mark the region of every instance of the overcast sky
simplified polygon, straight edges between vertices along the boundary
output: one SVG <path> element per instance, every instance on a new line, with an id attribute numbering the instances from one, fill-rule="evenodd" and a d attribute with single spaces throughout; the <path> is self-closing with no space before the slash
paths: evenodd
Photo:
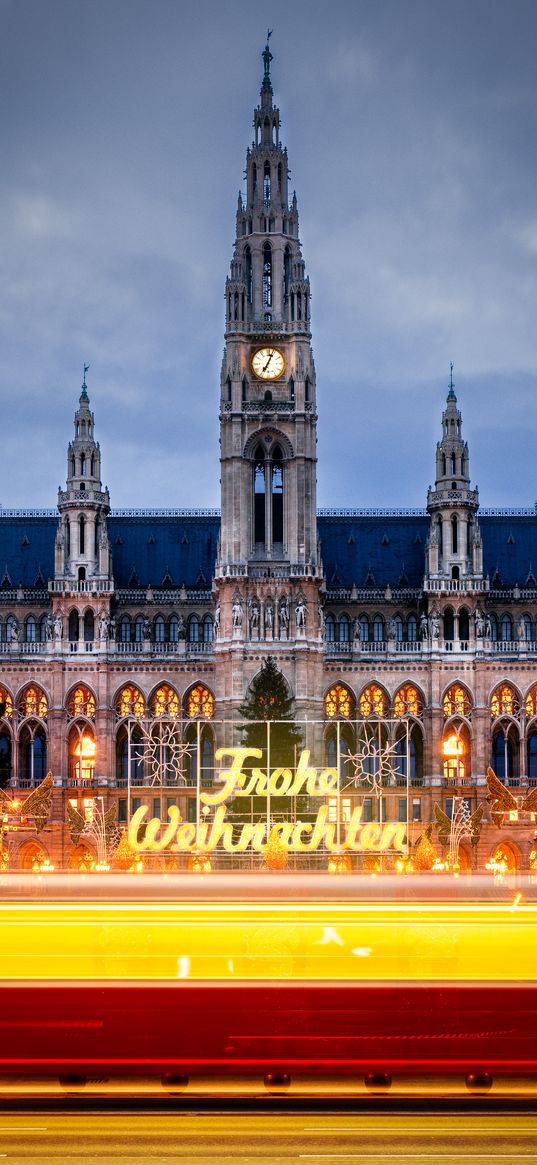
<path id="1" fill-rule="evenodd" d="M 316 0 L 187 0 L 0 0 L 0 385 L 3 430 L 0 499 L 3 506 L 55 506 L 85 361 L 91 364 L 88 387 L 113 507 L 219 505 L 218 406 L 224 320 L 224 285 L 232 252 L 235 213 L 261 80 L 267 13 L 274 31 L 272 77 L 299 206 L 301 242 L 312 287 L 313 345 L 319 388 L 319 505 L 422 506 L 434 472 L 434 453 L 452 360 L 472 472 L 484 506 L 532 505 L 537 496 L 537 274 L 537 2 L 531 0 Z"/>

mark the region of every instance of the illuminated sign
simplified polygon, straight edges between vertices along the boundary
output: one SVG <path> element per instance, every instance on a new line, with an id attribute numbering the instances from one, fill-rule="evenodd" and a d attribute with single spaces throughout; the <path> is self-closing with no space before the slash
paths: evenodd
<path id="1" fill-rule="evenodd" d="M 213 851 L 219 844 L 226 852 L 239 853 L 251 849 L 261 853 L 267 841 L 265 822 L 244 823 L 240 828 L 227 820 L 225 802 L 228 798 L 267 795 L 293 797 L 304 792 L 311 796 L 333 796 L 337 793 L 338 771 L 332 768 L 317 769 L 311 766 L 309 750 L 301 752 L 295 774 L 290 769 L 278 768 L 267 774 L 255 766 L 246 773 L 242 766 L 262 758 L 261 750 L 241 747 L 217 750 L 216 759 L 230 758 L 229 768 L 219 773 L 223 786 L 213 791 L 202 791 L 200 800 L 205 806 L 216 806 L 213 821 L 184 822 L 176 805 L 169 806 L 167 823 L 155 818 L 147 819 L 150 807 L 141 804 L 130 820 L 128 834 L 129 844 L 139 852 L 180 852 L 196 850 Z M 344 848 L 350 851 L 383 851 L 390 849 L 406 852 L 405 823 L 362 823 L 362 806 L 357 806 L 342 826 L 341 835 L 337 839 L 337 824 L 329 820 L 329 805 L 320 806 L 314 822 L 289 821 L 272 823 L 271 832 L 277 831 L 280 842 L 289 852 L 313 852 L 323 843 L 328 851 Z M 141 825 L 145 827 L 143 839 L 138 837 Z"/>

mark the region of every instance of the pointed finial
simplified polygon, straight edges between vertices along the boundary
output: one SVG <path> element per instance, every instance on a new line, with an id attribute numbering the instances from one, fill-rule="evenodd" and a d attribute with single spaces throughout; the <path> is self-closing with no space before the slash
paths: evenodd
<path id="1" fill-rule="evenodd" d="M 267 32 L 267 41 L 262 54 L 264 65 L 264 69 L 263 86 L 268 86 L 269 88 L 271 84 L 270 75 L 270 63 L 273 59 L 273 56 L 270 51 L 269 44 L 269 40 L 274 30 L 268 29 Z"/>
<path id="2" fill-rule="evenodd" d="M 83 363 L 83 381 L 81 395 L 81 399 L 88 399 L 86 380 L 86 374 L 90 367 L 90 364 Z"/>
<path id="3" fill-rule="evenodd" d="M 449 385 L 448 400 L 457 400 L 454 390 L 453 373 L 454 364 L 452 360 L 450 363 L 450 378 Z"/>

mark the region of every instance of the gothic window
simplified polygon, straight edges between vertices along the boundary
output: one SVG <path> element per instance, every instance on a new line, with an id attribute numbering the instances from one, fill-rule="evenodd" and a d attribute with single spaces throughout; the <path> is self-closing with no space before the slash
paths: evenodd
<path id="1" fill-rule="evenodd" d="M 154 639 L 155 643 L 163 643 L 165 640 L 165 622 L 162 615 L 156 615 L 154 622 Z"/>
<path id="2" fill-rule="evenodd" d="M 214 697 L 210 690 L 202 684 L 198 684 L 189 690 L 185 697 L 185 710 L 186 716 L 190 719 L 197 717 L 201 717 L 205 719 L 210 719 L 214 716 L 215 702 Z"/>
<path id="3" fill-rule="evenodd" d="M 526 698 L 525 707 L 526 716 L 529 718 L 537 714 L 537 685 L 531 688 Z M 1 694 L 0 699 L 2 699 Z"/>
<path id="4" fill-rule="evenodd" d="M 79 613 L 75 608 L 69 613 L 68 624 L 68 635 L 70 643 L 78 641 L 79 635 Z"/>
<path id="5" fill-rule="evenodd" d="M 470 714 L 471 710 L 471 701 L 468 693 L 462 685 L 456 683 L 450 686 L 443 699 L 443 709 L 444 717 L 448 718 L 454 715 L 461 715 L 467 718 Z"/>
<path id="6" fill-rule="evenodd" d="M 214 638 L 214 623 L 212 618 L 210 615 L 206 615 L 203 620 L 203 641 L 206 643 L 212 643 Z"/>
<path id="7" fill-rule="evenodd" d="M 400 642 L 403 640 L 403 621 L 401 616 L 396 614 L 393 621 L 394 623 L 395 639 Z"/>
<path id="8" fill-rule="evenodd" d="M 520 703 L 518 695 L 510 685 L 506 684 L 501 684 L 492 695 L 490 703 L 491 717 L 496 718 L 503 715 L 514 716 L 518 715 L 520 708 Z"/>
<path id="9" fill-rule="evenodd" d="M 67 710 L 69 718 L 75 718 L 78 716 L 85 716 L 91 720 L 95 720 L 96 710 L 96 703 L 95 696 L 87 686 L 83 685 L 79 685 L 69 696 L 67 704 Z"/>
<path id="10" fill-rule="evenodd" d="M 501 638 L 504 642 L 512 640 L 512 624 L 511 617 L 507 614 L 503 614 L 501 622 Z"/>
<path id="11" fill-rule="evenodd" d="M 225 383 L 225 398 L 227 402 L 231 402 L 232 398 L 232 390 L 231 379 L 229 375 L 228 376 Z"/>
<path id="12" fill-rule="evenodd" d="M 458 516 L 455 514 L 453 514 L 451 519 L 452 539 L 452 551 L 454 554 L 458 553 Z"/>
<path id="13" fill-rule="evenodd" d="M 73 456 L 72 455 L 70 459 L 71 477 L 75 477 L 76 472 L 75 461 L 75 457 Z"/>
<path id="14" fill-rule="evenodd" d="M 524 615 L 522 618 L 522 623 L 523 637 L 525 641 L 532 641 L 532 628 L 531 619 L 529 615 Z"/>
<path id="15" fill-rule="evenodd" d="M 288 383 L 289 395 L 289 399 L 294 402 L 295 398 L 295 385 L 293 377 L 291 377 Z"/>
<path id="16" fill-rule="evenodd" d="M 15 638 L 17 625 L 17 621 L 14 615 L 9 615 L 6 622 L 6 641 L 11 642 Z M 13 634 L 15 629 L 15 635 Z"/>
<path id="17" fill-rule="evenodd" d="M 407 642 L 416 642 L 417 638 L 417 620 L 414 615 L 410 615 L 407 620 Z"/>
<path id="18" fill-rule="evenodd" d="M 446 456 L 444 452 L 442 455 L 442 476 L 446 476 L 447 473 Z"/>
<path id="19" fill-rule="evenodd" d="M 454 452 L 451 455 L 451 471 L 454 476 L 456 473 L 456 456 Z"/>
<path id="20" fill-rule="evenodd" d="M 362 615 L 359 619 L 359 623 L 360 637 L 361 642 L 367 642 L 369 639 L 369 621 L 366 615 Z"/>
<path id="21" fill-rule="evenodd" d="M 351 757 L 354 751 L 351 733 L 347 730 L 342 730 L 339 737 L 339 754 L 340 764 L 339 769 L 340 781 L 345 782 L 352 780 L 354 769 Z M 337 771 L 337 756 L 338 752 L 336 731 L 332 728 L 327 735 L 325 750 L 326 766 Z M 329 820 L 337 820 L 337 800 L 334 806 L 336 812 L 334 817 L 330 816 Z M 343 815 L 345 812 L 345 802 L 342 803 Z M 350 821 L 350 808 L 348 817 Z"/>
<path id="22" fill-rule="evenodd" d="M 214 743 L 211 729 L 204 728 L 201 734 L 200 767 L 200 781 L 202 787 L 211 787 L 213 783 L 214 771 Z M 193 724 L 186 731 L 185 740 L 188 750 L 185 760 L 187 786 L 195 786 L 197 782 L 197 732 Z"/>
<path id="23" fill-rule="evenodd" d="M 171 615 L 169 622 L 169 638 L 170 642 L 174 643 L 178 642 L 179 638 L 179 621 L 177 615 Z"/>
<path id="24" fill-rule="evenodd" d="M 265 464 L 264 451 L 261 446 L 258 446 L 255 454 L 254 471 L 254 541 L 257 543 L 265 543 Z"/>
<path id="25" fill-rule="evenodd" d="M 399 735 L 396 739 L 396 779 L 398 784 L 406 784 L 407 778 L 414 784 L 421 783 L 423 775 L 423 743 L 420 730 L 415 725 L 409 735 L 407 748 L 407 737 L 406 732 Z"/>
<path id="26" fill-rule="evenodd" d="M 291 251 L 289 246 L 286 246 L 284 253 L 284 303 L 287 304 L 289 296 L 289 290 L 291 279 Z"/>
<path id="27" fill-rule="evenodd" d="M 239 297 L 238 292 L 239 291 L 235 290 L 234 295 L 234 310 L 233 317 L 236 322 L 239 317 Z"/>
<path id="28" fill-rule="evenodd" d="M 263 249 L 263 308 L 268 309 L 272 307 L 272 253 L 270 245 L 266 243 Z"/>
<path id="29" fill-rule="evenodd" d="M 84 638 L 85 642 L 92 642 L 94 639 L 94 612 L 89 608 L 84 615 Z"/>
<path id="30" fill-rule="evenodd" d="M 527 775 L 531 783 L 537 783 L 537 732 L 533 731 L 528 735 L 527 744 Z"/>
<path id="31" fill-rule="evenodd" d="M 256 191 L 257 183 L 257 167 L 255 161 L 252 166 L 252 188 L 254 196 Z M 257 134 L 257 129 L 256 132 Z"/>
<path id="32" fill-rule="evenodd" d="M 80 455 L 80 475 L 84 477 L 86 470 L 86 459 L 85 454 L 83 451 Z"/>
<path id="33" fill-rule="evenodd" d="M 22 717 L 36 716 L 42 719 L 46 719 L 48 710 L 48 703 L 47 698 L 41 688 L 36 685 L 30 685 L 24 689 L 19 698 L 19 711 Z"/>
<path id="34" fill-rule="evenodd" d="M 492 742 L 492 768 L 499 779 L 507 783 L 515 783 L 518 778 L 519 737 L 514 725 L 500 727 L 494 734 Z"/>
<path id="35" fill-rule="evenodd" d="M 340 716 L 347 718 L 352 715 L 354 707 L 354 700 L 352 694 L 345 685 L 337 683 L 325 694 L 324 707 L 325 715 L 329 718 Z"/>
<path id="36" fill-rule="evenodd" d="M 378 643 L 383 642 L 385 637 L 384 632 L 384 621 L 381 615 L 376 615 L 373 620 L 373 640 Z"/>
<path id="37" fill-rule="evenodd" d="M 92 731 L 85 722 L 78 722 L 73 725 L 68 738 L 68 749 L 69 777 L 71 781 L 77 781 L 91 782 L 94 776 L 96 745 Z"/>
<path id="38" fill-rule="evenodd" d="M 35 642 L 37 637 L 37 626 L 35 617 L 32 614 L 27 617 L 25 628 L 25 638 L 26 642 Z"/>
<path id="39" fill-rule="evenodd" d="M 139 689 L 130 683 L 124 687 L 120 692 L 116 700 L 116 713 L 119 718 L 123 718 L 128 716 L 133 717 L 140 718 L 145 715 L 145 701 L 143 696 Z"/>
<path id="40" fill-rule="evenodd" d="M 81 514 L 78 521 L 79 531 L 79 552 L 81 555 L 85 553 L 85 516 Z"/>
<path id="41" fill-rule="evenodd" d="M 243 378 L 242 385 L 242 402 L 245 402 L 247 399 L 247 382 L 245 378 Z"/>
<path id="42" fill-rule="evenodd" d="M 498 641 L 498 623 L 497 618 L 495 614 L 490 614 L 490 637 L 492 641 Z"/>
<path id="43" fill-rule="evenodd" d="M 141 786 L 144 780 L 144 746 L 139 729 L 122 726 L 118 732 L 116 740 L 116 776 L 118 784 L 125 785 L 129 784 Z"/>
<path id="44" fill-rule="evenodd" d="M 188 623 L 188 642 L 195 643 L 199 642 L 199 622 L 198 618 L 195 614 L 190 616 Z"/>
<path id="45" fill-rule="evenodd" d="M 327 614 L 325 621 L 325 640 L 328 642 L 333 642 L 335 639 L 335 620 L 333 614 Z"/>
<path id="46" fill-rule="evenodd" d="M 66 553 L 70 556 L 71 548 L 71 530 L 70 521 L 68 516 L 66 516 L 64 524 L 65 538 Z"/>
<path id="47" fill-rule="evenodd" d="M 46 736 L 42 726 L 31 721 L 22 730 L 19 742 L 19 777 L 32 784 L 38 784 L 45 778 L 47 770 L 47 747 Z"/>
<path id="48" fill-rule="evenodd" d="M 95 456 L 92 452 L 91 456 L 90 465 L 90 472 L 92 479 L 95 475 Z"/>
<path id="49" fill-rule="evenodd" d="M 302 316 L 302 295 L 300 291 L 297 292 L 296 300 L 297 320 L 301 322 Z"/>
<path id="50" fill-rule="evenodd" d="M 165 716 L 176 718 L 180 717 L 180 701 L 177 692 L 169 685 L 163 684 L 157 690 L 152 698 L 151 705 L 151 709 L 154 716 L 158 718 Z"/>
<path id="51" fill-rule="evenodd" d="M 309 404 L 311 395 L 310 392 L 310 380 L 309 376 L 306 376 L 305 383 L 305 402 Z"/>
<path id="52" fill-rule="evenodd" d="M 6 717 L 7 719 L 11 719 L 13 711 L 13 703 L 12 698 L 8 691 L 3 687 L 0 686 L 0 717 Z"/>
<path id="53" fill-rule="evenodd" d="M 371 683 L 362 693 L 359 700 L 359 705 L 360 715 L 364 717 L 368 717 L 372 715 L 385 716 L 387 708 L 387 697 L 383 690 L 377 685 Z"/>
<path id="54" fill-rule="evenodd" d="M 140 615 L 136 617 L 135 624 L 135 641 L 139 643 L 143 642 L 144 638 L 144 617 Z"/>
<path id="55" fill-rule="evenodd" d="M 127 643 L 131 641 L 132 627 L 130 617 L 127 615 L 123 615 L 120 621 L 120 639 L 122 643 Z"/>
<path id="56" fill-rule="evenodd" d="M 276 446 L 273 452 L 272 469 L 272 535 L 273 543 L 283 543 L 283 459 L 280 447 Z"/>
<path id="57" fill-rule="evenodd" d="M 470 737 L 466 726 L 457 725 L 451 727 L 444 736 L 442 743 L 443 769 L 443 775 L 446 781 L 451 784 L 460 784 L 471 772 L 471 746 Z"/>
<path id="58" fill-rule="evenodd" d="M 265 202 L 270 202 L 271 198 L 271 183 L 270 164 L 267 160 L 264 165 L 263 192 L 263 197 Z"/>
<path id="59" fill-rule="evenodd" d="M 278 187 L 278 191 L 281 195 L 282 191 L 282 164 L 278 162 L 277 173 Z"/>
<path id="60" fill-rule="evenodd" d="M 393 707 L 393 712 L 395 717 L 401 717 L 407 714 L 418 717 L 423 712 L 423 702 L 421 696 L 416 688 L 410 684 L 406 684 L 401 687 L 394 696 Z"/>
<path id="61" fill-rule="evenodd" d="M 444 640 L 450 642 L 454 640 L 454 613 L 451 608 L 447 608 L 444 612 L 443 618 Z"/>

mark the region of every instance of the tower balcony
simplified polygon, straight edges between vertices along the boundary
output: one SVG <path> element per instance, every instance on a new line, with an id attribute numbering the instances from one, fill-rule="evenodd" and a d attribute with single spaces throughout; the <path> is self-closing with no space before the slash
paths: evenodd
<path id="1" fill-rule="evenodd" d="M 58 490 L 58 506 L 65 505 L 98 505 L 109 506 L 109 495 L 107 491 L 98 490 L 90 487 L 86 490 Z"/>
<path id="2" fill-rule="evenodd" d="M 427 497 L 427 508 L 438 507 L 445 505 L 458 505 L 469 506 L 477 508 L 479 504 L 479 495 L 478 490 L 472 490 L 462 486 L 455 489 L 449 488 L 429 489 Z"/>
<path id="3" fill-rule="evenodd" d="M 79 580 L 67 578 L 50 580 L 48 584 L 48 589 L 50 593 L 57 594 L 68 594 L 77 595 L 81 593 L 92 594 L 112 594 L 114 591 L 114 582 L 110 579 L 105 579 L 91 578 L 83 580 Z"/>
<path id="4" fill-rule="evenodd" d="M 486 593 L 489 589 L 489 580 L 479 576 L 468 576 L 460 579 L 446 578 L 424 578 L 423 591 L 427 594 L 434 594 L 439 596 L 446 595 L 459 595 L 457 596 Z"/>
<path id="5" fill-rule="evenodd" d="M 255 319 L 247 321 L 226 321 L 226 336 L 239 335 L 250 335 L 263 336 L 276 341 L 279 337 L 282 341 L 286 336 L 301 333 L 310 339 L 310 320 L 294 320 L 296 321 Z"/>

